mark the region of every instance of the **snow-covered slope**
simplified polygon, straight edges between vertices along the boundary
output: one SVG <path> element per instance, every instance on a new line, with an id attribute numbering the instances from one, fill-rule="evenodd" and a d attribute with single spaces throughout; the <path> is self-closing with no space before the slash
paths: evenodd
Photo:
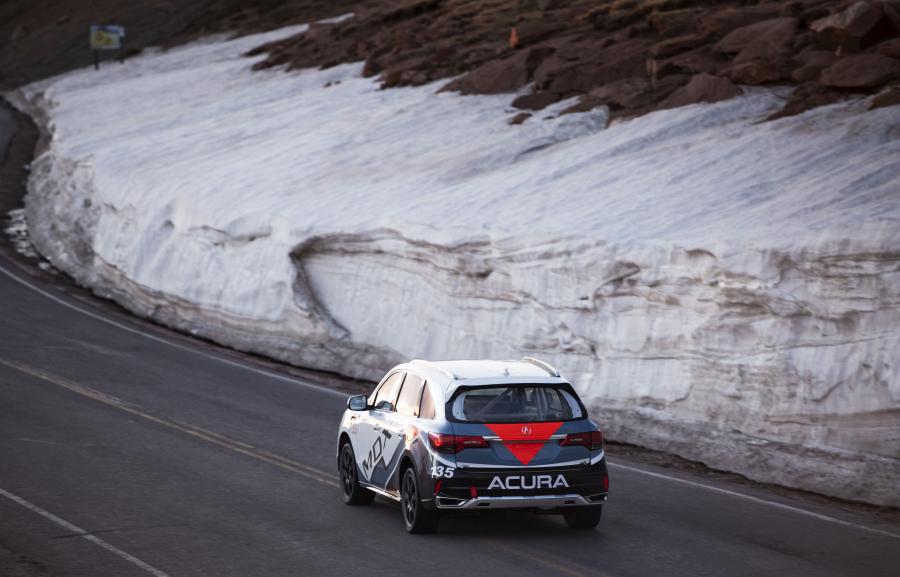
<path id="1" fill-rule="evenodd" d="M 836 105 L 774 122 L 760 122 L 787 97 L 780 91 L 752 90 L 733 100 L 664 111 L 606 127 L 604 111 L 555 116 L 567 102 L 511 127 L 508 95 L 465 97 L 425 87 L 381 90 L 354 65 L 304 72 L 254 71 L 242 52 L 292 30 L 229 41 L 216 40 L 51 79 L 10 96 L 45 123 L 47 147 L 34 164 L 27 205 L 31 233 L 38 249 L 79 281 L 145 315 L 236 347 L 354 376 L 376 378 L 401 359 L 538 356 L 560 367 L 580 390 L 611 437 L 675 452 L 753 477 L 871 502 L 900 505 L 900 168 L 900 107 L 866 111 L 865 100 Z"/>

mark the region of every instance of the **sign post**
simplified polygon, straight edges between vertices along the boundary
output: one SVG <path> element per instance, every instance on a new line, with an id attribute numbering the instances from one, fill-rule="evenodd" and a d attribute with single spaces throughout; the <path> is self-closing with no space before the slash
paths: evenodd
<path id="1" fill-rule="evenodd" d="M 95 69 L 99 69 L 99 54 L 101 50 L 118 50 L 120 63 L 124 61 L 124 49 L 125 27 L 117 25 L 90 25 L 90 46 L 93 53 L 94 63 Z"/>

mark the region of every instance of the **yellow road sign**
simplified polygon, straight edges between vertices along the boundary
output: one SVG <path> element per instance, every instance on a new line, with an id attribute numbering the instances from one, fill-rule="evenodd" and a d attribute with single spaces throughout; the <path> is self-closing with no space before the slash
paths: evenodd
<path id="1" fill-rule="evenodd" d="M 92 50 L 117 50 L 121 48 L 122 42 L 122 38 L 124 35 L 124 28 L 120 26 L 91 26 L 90 31 L 90 44 Z"/>

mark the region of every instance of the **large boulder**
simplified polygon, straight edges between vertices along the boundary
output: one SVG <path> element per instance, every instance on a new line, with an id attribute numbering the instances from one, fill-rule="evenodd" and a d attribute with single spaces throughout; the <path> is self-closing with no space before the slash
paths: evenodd
<path id="1" fill-rule="evenodd" d="M 592 89 L 589 94 L 600 103 L 615 109 L 632 109 L 647 105 L 653 101 L 647 96 L 651 88 L 650 83 L 643 77 L 631 77 Z"/>
<path id="2" fill-rule="evenodd" d="M 534 71 L 544 58 L 552 54 L 553 49 L 545 47 L 536 47 L 516 52 L 512 56 L 502 59 L 489 61 L 442 87 L 440 91 L 455 91 L 465 94 L 494 94 L 515 91 L 524 86 L 529 82 Z"/>
<path id="3" fill-rule="evenodd" d="M 896 31 L 890 19 L 880 5 L 864 1 L 859 1 L 840 12 L 817 20 L 809 26 L 815 32 L 820 43 L 827 47 L 855 51 L 888 38 Z"/>
<path id="4" fill-rule="evenodd" d="M 724 72 L 735 82 L 740 84 L 757 85 L 780 81 L 789 77 L 791 66 L 791 60 L 788 56 L 774 59 L 757 59 L 744 62 L 736 63 Z"/>
<path id="5" fill-rule="evenodd" d="M 727 78 L 701 73 L 692 77 L 688 84 L 676 90 L 662 103 L 661 108 L 673 108 L 701 102 L 715 102 L 735 97 L 742 93 L 741 89 Z"/>
<path id="6" fill-rule="evenodd" d="M 791 77 L 794 81 L 801 83 L 816 80 L 819 76 L 822 70 L 832 65 L 838 59 L 832 51 L 818 50 L 806 50 L 797 55 L 796 59 L 798 63 L 797 68 L 792 72 Z"/>
<path id="7" fill-rule="evenodd" d="M 648 17 L 648 22 L 661 38 L 671 38 L 685 35 L 693 33 L 697 30 L 699 22 L 699 18 L 705 11 L 695 8 L 684 9 L 661 12 L 662 11 L 654 11 Z"/>
<path id="8" fill-rule="evenodd" d="M 651 46 L 649 50 L 650 55 L 656 58 L 665 58 L 691 50 L 707 43 L 709 38 L 704 35 L 698 34 L 687 34 L 689 35 L 680 36 L 663 40 Z"/>
<path id="9" fill-rule="evenodd" d="M 532 45 L 553 35 L 563 29 L 565 25 L 560 22 L 538 21 L 526 21 L 515 26 L 511 35 L 511 39 L 515 37 L 515 42 L 509 42 L 516 47 L 524 47 Z"/>
<path id="10" fill-rule="evenodd" d="M 715 10 L 701 19 L 701 30 L 706 33 L 718 36 L 724 36 L 732 31 L 758 22 L 775 18 L 781 15 L 781 6 L 777 3 L 771 3 L 730 9 Z"/>
<path id="11" fill-rule="evenodd" d="M 728 64 L 728 60 L 719 53 L 714 53 L 710 46 L 703 46 L 687 52 L 681 53 L 667 60 L 668 63 L 676 68 L 681 72 L 693 74 L 697 74 L 703 72 L 716 75 Z"/>
<path id="12" fill-rule="evenodd" d="M 883 43 L 877 47 L 877 51 L 882 54 L 889 57 L 894 58 L 900 59 L 900 37 Z"/>
<path id="13" fill-rule="evenodd" d="M 841 92 L 824 87 L 815 82 L 808 82 L 801 85 L 794 90 L 789 99 L 782 108 L 769 116 L 766 120 L 774 120 L 780 118 L 792 116 L 802 113 L 814 108 L 831 104 L 839 101 L 845 97 Z"/>
<path id="14" fill-rule="evenodd" d="M 782 17 L 759 22 L 733 30 L 729 33 L 716 44 L 716 49 L 721 52 L 733 54 L 748 52 L 755 53 L 757 58 L 766 55 L 773 56 L 779 51 L 788 49 L 792 46 L 800 20 L 792 17 Z M 743 60 L 746 61 L 754 58 L 744 56 Z"/>
<path id="15" fill-rule="evenodd" d="M 565 95 L 589 92 L 593 88 L 629 77 L 646 75 L 646 65 L 648 42 L 643 39 L 632 39 L 632 40 L 611 45 L 607 48 L 585 56 L 582 60 L 570 61 L 555 58 L 548 61 L 548 65 L 535 72 L 535 84 L 537 88 Z"/>
<path id="16" fill-rule="evenodd" d="M 758 22 L 731 31 L 715 45 L 715 50 L 721 53 L 736 54 L 732 65 L 726 73 L 736 83 L 755 85 L 778 81 L 788 77 L 791 67 L 790 57 L 800 20 L 792 17 L 781 17 Z"/>
<path id="17" fill-rule="evenodd" d="M 872 88 L 881 86 L 892 79 L 900 77 L 900 61 L 877 53 L 866 53 L 854 55 L 840 60 L 823 70 L 819 78 L 819 83 L 824 86 L 840 88 Z"/>

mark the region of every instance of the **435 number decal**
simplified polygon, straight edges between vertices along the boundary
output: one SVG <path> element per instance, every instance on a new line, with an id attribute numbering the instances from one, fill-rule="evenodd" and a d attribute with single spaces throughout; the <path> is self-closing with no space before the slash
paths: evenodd
<path id="1" fill-rule="evenodd" d="M 453 477 L 455 471 L 455 467 L 447 467 L 440 465 L 432 465 L 431 472 L 431 476 L 435 478 L 446 478 L 448 479 Z"/>

